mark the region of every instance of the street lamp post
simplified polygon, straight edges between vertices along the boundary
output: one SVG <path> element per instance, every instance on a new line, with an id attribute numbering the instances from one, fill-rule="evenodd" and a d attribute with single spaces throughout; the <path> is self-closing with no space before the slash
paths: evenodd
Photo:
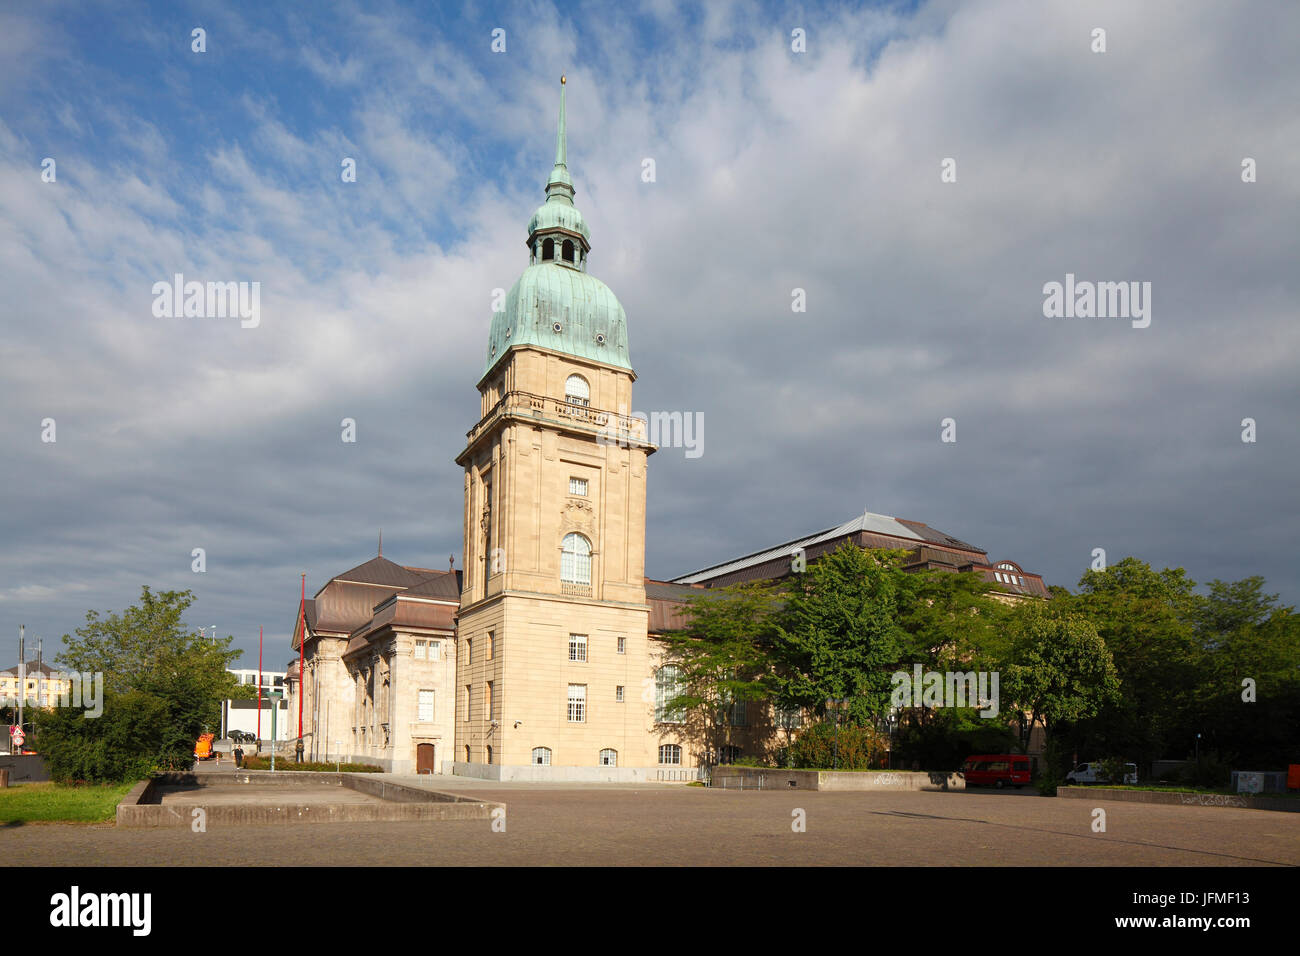
<path id="1" fill-rule="evenodd" d="M 275 771 L 275 761 L 277 736 L 276 725 L 277 721 L 278 703 L 283 693 L 278 690 L 272 690 L 267 695 L 271 704 L 271 720 L 272 724 L 271 751 L 271 770 Z"/>

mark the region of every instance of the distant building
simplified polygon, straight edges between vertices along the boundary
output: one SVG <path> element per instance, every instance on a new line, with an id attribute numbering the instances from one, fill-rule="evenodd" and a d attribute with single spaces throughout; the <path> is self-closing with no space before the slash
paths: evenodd
<path id="1" fill-rule="evenodd" d="M 226 735 L 236 730 L 255 735 L 259 734 L 259 713 L 258 702 L 255 698 L 243 699 L 236 698 L 223 701 L 223 716 Z M 262 690 L 264 697 L 272 691 L 279 691 L 282 695 L 275 718 L 275 729 L 276 739 L 282 741 L 291 739 L 297 726 L 290 727 L 288 704 L 286 697 L 286 675 L 284 671 L 262 671 Z M 264 699 L 260 709 L 260 738 L 269 741 L 272 737 L 272 702 Z M 256 689 L 258 684 L 258 670 L 229 668 L 228 672 L 238 676 L 240 684 Z"/>
<path id="2" fill-rule="evenodd" d="M 903 566 L 907 570 L 934 570 L 975 574 L 993 585 L 991 596 L 1009 602 L 1018 602 L 1031 598 L 1048 598 L 1049 592 L 1040 574 L 1025 571 L 1017 562 L 1006 560 L 990 562 L 987 553 L 980 548 L 919 522 L 866 512 L 837 526 L 674 578 L 674 583 L 714 588 L 755 581 L 781 579 L 796 573 L 792 564 L 798 555 L 810 563 L 848 543 L 867 549 L 900 549 L 909 552 Z"/>
<path id="3" fill-rule="evenodd" d="M 60 695 L 69 695 L 71 691 L 71 680 L 61 672 L 43 663 L 39 666 L 34 660 L 26 663 L 22 680 L 23 706 L 51 707 L 56 706 Z M 0 672 L 0 706 L 17 706 L 20 694 L 20 668 L 16 665 Z"/>

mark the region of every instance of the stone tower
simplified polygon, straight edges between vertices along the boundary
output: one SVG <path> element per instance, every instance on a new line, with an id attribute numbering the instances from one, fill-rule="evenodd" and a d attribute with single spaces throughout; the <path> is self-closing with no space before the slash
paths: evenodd
<path id="1" fill-rule="evenodd" d="M 632 382 L 625 313 L 612 291 L 588 272 L 590 232 L 574 201 L 575 190 L 567 166 L 564 83 L 562 77 L 556 155 L 543 202 L 528 223 L 528 265 L 491 321 L 485 372 L 477 384 L 481 397 L 480 417 L 456 462 L 465 469 L 464 572 L 457 640 L 456 761 L 466 773 L 520 775 L 549 776 L 542 768 L 650 767 L 656 763 L 653 710 L 642 689 L 651 669 L 644 573 L 646 462 L 654 447 L 645 441 L 643 424 L 621 413 L 632 407 Z"/>

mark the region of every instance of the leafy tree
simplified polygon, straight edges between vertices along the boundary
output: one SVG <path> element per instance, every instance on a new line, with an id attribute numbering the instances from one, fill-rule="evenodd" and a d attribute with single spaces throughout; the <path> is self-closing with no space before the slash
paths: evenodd
<path id="1" fill-rule="evenodd" d="M 707 742 L 709 751 L 716 754 L 731 743 L 730 709 L 738 701 L 749 702 L 770 699 L 772 688 L 769 649 L 776 596 L 764 585 L 750 584 L 702 592 L 681 607 L 687 622 L 682 630 L 664 635 L 667 660 L 678 667 L 682 692 L 665 701 L 665 709 L 681 717 L 686 734 Z"/>
<path id="2" fill-rule="evenodd" d="M 42 750 L 49 755 L 52 773 L 65 779 L 122 780 L 144 768 L 173 769 L 190 765 L 194 743 L 200 733 L 219 727 L 221 699 L 251 695 L 253 689 L 239 686 L 236 677 L 225 670 L 242 652 L 230 649 L 232 636 L 211 643 L 180 619 L 193 600 L 192 591 L 153 592 L 145 586 L 139 604 L 105 617 L 92 610 L 74 636 L 63 635 L 64 649 L 55 662 L 62 668 L 82 673 L 103 673 L 104 686 L 103 715 L 88 719 L 81 710 L 58 708 L 44 713 L 39 724 Z"/>
<path id="3" fill-rule="evenodd" d="M 822 557 L 790 582 L 788 594 L 773 637 L 774 681 L 780 699 L 825 716 L 827 699 L 848 700 L 847 721 L 856 724 L 873 724 L 889 706 L 890 673 L 909 637 L 900 625 L 900 607 L 915 593 L 916 583 L 898 566 L 903 551 L 867 551 L 847 543 L 834 552 Z"/>
<path id="4" fill-rule="evenodd" d="M 1111 653 L 1124 692 L 1070 732 L 1074 749 L 1081 753 L 1098 754 L 1107 752 L 1121 754 L 1143 766 L 1163 754 L 1169 740 L 1186 721 L 1186 710 L 1193 700 L 1203 660 L 1193 625 L 1200 601 L 1193 590 L 1195 585 L 1181 568 L 1157 571 L 1135 557 L 1127 557 L 1102 571 L 1087 570 L 1080 580 L 1080 595 L 1068 595 L 1054 603 L 1089 620 Z"/>
<path id="5" fill-rule="evenodd" d="M 1087 619 L 1061 608 L 1033 603 L 1019 606 L 1011 619 L 1010 663 L 1002 668 L 1000 696 L 1012 702 L 1012 710 L 1019 718 L 1022 749 L 1027 750 L 1032 727 L 1041 719 L 1045 724 L 1048 741 L 1058 732 L 1062 723 L 1073 723 L 1096 715 L 1103 706 L 1117 698 L 1120 684 L 1111 654 L 1093 626 Z"/>

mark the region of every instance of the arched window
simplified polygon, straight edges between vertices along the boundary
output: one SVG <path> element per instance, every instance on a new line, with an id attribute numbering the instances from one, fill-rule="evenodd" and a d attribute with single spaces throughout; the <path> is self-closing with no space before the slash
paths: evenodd
<path id="1" fill-rule="evenodd" d="M 569 533 L 564 537 L 562 547 L 561 580 L 565 583 L 589 586 L 591 582 L 591 544 L 587 538 L 577 533 Z"/>
<path id="2" fill-rule="evenodd" d="M 486 746 L 486 763 L 490 765 L 493 761 L 493 748 L 490 746 Z"/>
<path id="3" fill-rule="evenodd" d="M 681 723 L 682 716 L 679 709 L 670 707 L 672 701 L 683 694 L 685 690 L 681 676 L 680 668 L 672 664 L 668 664 L 657 669 L 655 677 L 655 721 L 661 723 Z"/>
<path id="4" fill-rule="evenodd" d="M 563 243 L 562 249 L 562 253 L 564 261 L 572 263 L 574 260 L 574 243 L 570 240 L 566 239 Z"/>
<path id="5" fill-rule="evenodd" d="M 471 753 L 469 745 L 465 745 L 464 750 L 464 755 L 466 763 L 470 762 L 470 755 Z"/>
<path id="6" fill-rule="evenodd" d="M 580 375 L 574 374 L 567 377 L 565 388 L 565 395 L 567 403 L 584 406 L 590 406 L 590 388 L 587 380 Z"/>
<path id="7" fill-rule="evenodd" d="M 611 748 L 601 749 L 599 756 L 599 762 L 601 766 L 617 767 L 617 751 Z"/>
<path id="8" fill-rule="evenodd" d="M 681 746 L 673 744 L 667 744 L 659 746 L 659 763 L 662 765 L 681 765 Z"/>
<path id="9" fill-rule="evenodd" d="M 551 749 L 544 747 L 537 747 L 532 750 L 531 759 L 532 765 L 550 766 L 551 762 Z"/>
<path id="10" fill-rule="evenodd" d="M 542 244 L 542 259 L 545 261 L 554 259 L 554 240 L 550 238 L 546 238 Z"/>

